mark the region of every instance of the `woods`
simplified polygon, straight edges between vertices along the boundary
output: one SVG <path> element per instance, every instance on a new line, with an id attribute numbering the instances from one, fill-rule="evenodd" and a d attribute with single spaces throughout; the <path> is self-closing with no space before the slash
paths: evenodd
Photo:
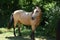
<path id="1" fill-rule="evenodd" d="M 8 22 L 11 14 L 16 10 L 17 10 L 21 9 L 29 12 L 33 10 L 36 4 L 37 5 L 41 8 L 43 14 L 42 17 L 41 23 L 37 29 L 35 30 L 38 32 L 44 35 L 46 35 L 52 37 L 56 37 L 56 33 L 54 32 L 56 32 L 57 22 L 59 20 L 60 16 L 60 1 L 54 0 L 56 1 L 52 0 L 0 0 L 0 27 L 7 27 Z M 24 30 L 24 29 L 23 28 L 23 30 Z"/>

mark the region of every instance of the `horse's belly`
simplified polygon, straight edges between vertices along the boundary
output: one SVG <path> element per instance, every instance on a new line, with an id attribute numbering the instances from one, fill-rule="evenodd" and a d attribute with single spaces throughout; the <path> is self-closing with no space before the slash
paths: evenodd
<path id="1" fill-rule="evenodd" d="M 30 16 L 32 15 L 20 14 L 22 15 L 18 18 L 20 18 L 20 22 L 25 25 L 30 25 L 30 20 L 31 20 Z"/>
<path id="2" fill-rule="evenodd" d="M 25 25 L 30 25 L 30 22 L 27 20 L 21 20 L 20 22 Z"/>

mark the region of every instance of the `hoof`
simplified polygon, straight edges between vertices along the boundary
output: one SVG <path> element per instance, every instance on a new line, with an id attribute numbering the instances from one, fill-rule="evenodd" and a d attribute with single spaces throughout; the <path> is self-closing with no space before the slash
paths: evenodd
<path id="1" fill-rule="evenodd" d="M 34 36 L 30 35 L 31 40 L 35 40 Z"/>
<path id="2" fill-rule="evenodd" d="M 31 40 L 36 40 L 34 38 L 32 39 L 31 37 Z"/>
<path id="3" fill-rule="evenodd" d="M 16 35 L 13 36 L 16 37 Z"/>
<path id="4" fill-rule="evenodd" d="M 17 36 L 15 35 L 14 35 L 15 37 Z"/>

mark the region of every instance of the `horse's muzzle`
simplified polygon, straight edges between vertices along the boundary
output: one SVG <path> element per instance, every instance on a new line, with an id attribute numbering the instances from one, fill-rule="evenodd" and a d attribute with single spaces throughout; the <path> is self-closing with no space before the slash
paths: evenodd
<path id="1" fill-rule="evenodd" d="M 32 20 L 36 19 L 34 18 L 36 17 L 32 17 Z"/>

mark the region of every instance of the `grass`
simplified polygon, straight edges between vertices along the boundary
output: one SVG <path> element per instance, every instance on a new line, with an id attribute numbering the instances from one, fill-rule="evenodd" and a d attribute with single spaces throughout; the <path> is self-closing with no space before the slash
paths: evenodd
<path id="1" fill-rule="evenodd" d="M 0 40 L 30 40 L 30 37 L 29 36 L 31 32 L 31 30 L 27 29 L 21 30 L 22 36 L 18 36 L 14 37 L 13 33 L 13 29 L 8 30 L 7 28 L 0 28 Z M 39 35 L 37 36 L 39 37 L 35 36 L 35 39 L 37 40 L 56 40 L 54 39 L 49 38 Z M 16 32 L 17 33 L 18 35 L 18 32 Z M 17 31 L 17 27 L 16 30 Z M 35 35 L 37 35 L 36 33 Z"/>

